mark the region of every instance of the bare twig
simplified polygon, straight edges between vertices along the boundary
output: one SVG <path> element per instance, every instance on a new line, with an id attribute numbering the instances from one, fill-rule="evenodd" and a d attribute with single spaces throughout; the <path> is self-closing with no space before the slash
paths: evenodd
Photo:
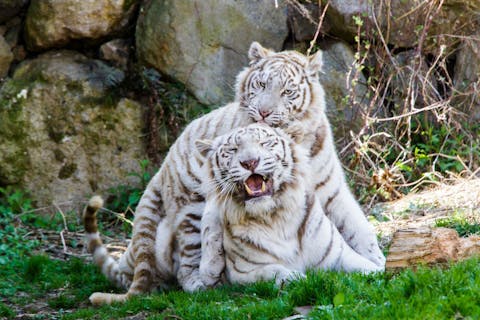
<path id="1" fill-rule="evenodd" d="M 53 204 L 56 209 L 57 209 L 58 213 L 60 213 L 61 214 L 64 226 L 64 231 L 65 229 L 68 233 L 67 220 L 66 222 L 66 217 L 61 208 L 54 202 Z"/>
<path id="2" fill-rule="evenodd" d="M 125 212 L 126 213 L 120 213 L 110 210 L 106 208 L 102 208 L 101 211 L 109 212 L 110 213 L 114 214 L 117 218 L 118 219 L 131 225 L 132 226 L 133 226 L 133 222 L 125 217 L 125 216 L 127 212 L 132 212 L 130 213 L 134 214 L 134 210 L 132 208 L 128 207 Z"/>
<path id="3" fill-rule="evenodd" d="M 316 22 L 312 17 L 308 9 L 302 4 L 297 0 L 286 0 L 287 3 L 291 6 L 299 13 L 311 23 L 316 26 L 317 26 L 322 23 L 320 23 Z M 319 2 L 319 8 L 320 6 L 320 0 Z"/>
<path id="4" fill-rule="evenodd" d="M 77 204 L 85 204 L 88 202 L 86 201 L 67 201 L 63 202 L 60 202 L 55 205 L 47 206 L 42 207 L 24 211 L 23 210 L 20 214 L 19 212 L 19 216 L 25 215 L 31 213 L 40 212 L 53 209 L 54 207 L 55 209 L 59 206 L 66 205 L 72 206 L 70 205 Z"/>
<path id="5" fill-rule="evenodd" d="M 438 102 L 434 104 L 420 109 L 415 109 L 414 105 L 413 107 L 414 111 L 407 112 L 400 115 L 391 117 L 383 118 L 369 118 L 370 121 L 374 123 L 382 122 L 393 121 L 399 120 L 403 118 L 410 117 L 417 114 L 422 113 L 426 111 L 434 110 L 443 107 L 445 107 L 445 102 Z"/>
<path id="6" fill-rule="evenodd" d="M 330 4 L 330 1 L 328 1 L 323 10 L 319 18 L 318 26 L 317 26 L 315 34 L 313 39 L 310 43 L 310 45 L 307 51 L 307 56 L 309 56 L 315 44 L 320 32 L 321 27 L 323 24 L 323 20 L 324 22 L 325 15 Z M 321 6 L 321 0 L 318 1 L 319 9 Z"/>
<path id="7" fill-rule="evenodd" d="M 64 236 L 65 229 L 64 231 L 63 229 L 60 233 L 61 240 L 63 247 L 63 251 L 64 253 L 68 253 L 68 251 Z"/>

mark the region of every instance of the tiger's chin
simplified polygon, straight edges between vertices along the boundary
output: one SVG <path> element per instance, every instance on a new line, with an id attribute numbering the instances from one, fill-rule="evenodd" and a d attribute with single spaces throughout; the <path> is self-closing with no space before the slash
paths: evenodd
<path id="1" fill-rule="evenodd" d="M 265 124 L 269 126 L 274 128 L 281 127 L 287 125 L 287 123 L 283 120 L 288 116 L 283 114 L 281 116 L 277 116 L 273 117 L 270 115 L 265 117 L 261 116 L 259 111 L 255 109 L 256 110 L 250 113 L 249 114 L 250 118 L 256 123 Z"/>
<path id="2" fill-rule="evenodd" d="M 244 203 L 245 207 L 245 210 L 249 215 L 254 216 L 258 216 L 268 214 L 269 212 L 273 212 L 276 208 L 276 204 L 272 196 L 265 196 L 258 198 L 254 198 L 247 200 L 246 199 Z"/>
<path id="3" fill-rule="evenodd" d="M 283 121 L 278 120 L 274 120 L 266 118 L 259 117 L 258 119 L 254 119 L 256 123 L 265 124 L 273 128 L 276 128 L 284 126 L 284 125 Z"/>

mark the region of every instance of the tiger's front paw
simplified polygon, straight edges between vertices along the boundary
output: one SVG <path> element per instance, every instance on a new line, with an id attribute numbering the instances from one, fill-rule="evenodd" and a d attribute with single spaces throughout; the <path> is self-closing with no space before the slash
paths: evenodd
<path id="1" fill-rule="evenodd" d="M 200 278 L 197 273 L 197 276 L 189 278 L 187 281 L 182 284 L 182 288 L 187 292 L 194 293 L 192 292 L 202 291 L 206 289 L 207 289 L 207 287 Z"/>
<path id="2" fill-rule="evenodd" d="M 372 262 L 378 267 L 377 269 L 385 270 L 386 259 L 382 252 L 377 244 L 378 243 L 371 243 L 368 247 L 362 250 L 359 250 L 361 255 L 366 258 Z"/>
<path id="3" fill-rule="evenodd" d="M 370 259 L 378 268 L 377 268 L 378 270 L 376 271 L 385 271 L 386 257 L 381 253 Z"/>
<path id="4" fill-rule="evenodd" d="M 201 272 L 200 274 L 201 280 L 204 285 L 209 288 L 214 287 L 218 285 L 223 283 L 222 278 L 223 280 L 222 274 L 218 274 L 214 273 L 211 274 L 207 272 Z"/>
<path id="5" fill-rule="evenodd" d="M 306 278 L 305 274 L 301 272 L 290 270 L 283 270 L 278 273 L 277 273 L 275 277 L 275 282 L 278 287 L 291 283 L 293 281 L 295 281 Z"/>
<path id="6" fill-rule="evenodd" d="M 204 254 L 200 262 L 199 271 L 200 278 L 203 283 L 206 287 L 214 287 L 219 284 L 223 283 L 224 272 L 225 266 L 225 261 L 223 253 L 208 254 L 205 249 L 205 251 L 201 253 Z"/>

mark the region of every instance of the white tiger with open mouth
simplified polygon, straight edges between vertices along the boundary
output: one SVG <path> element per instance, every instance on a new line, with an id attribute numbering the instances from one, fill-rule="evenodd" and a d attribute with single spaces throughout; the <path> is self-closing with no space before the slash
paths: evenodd
<path id="1" fill-rule="evenodd" d="M 383 267 L 379 266 L 352 250 L 340 234 L 335 226 L 325 215 L 321 205 L 313 190 L 307 151 L 287 137 L 281 130 L 258 124 L 253 124 L 210 141 L 198 140 L 197 147 L 208 159 L 204 165 L 203 190 L 206 195 L 206 204 L 201 224 L 202 234 L 202 248 L 200 272 L 204 284 L 211 286 L 221 282 L 224 267 L 227 281 L 242 283 L 274 279 L 279 283 L 303 276 L 307 269 L 325 269 L 368 272 L 382 271 Z"/>

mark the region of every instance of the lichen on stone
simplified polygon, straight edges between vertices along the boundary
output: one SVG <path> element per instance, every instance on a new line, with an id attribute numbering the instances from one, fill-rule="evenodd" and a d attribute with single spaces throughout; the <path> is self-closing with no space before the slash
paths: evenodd
<path id="1" fill-rule="evenodd" d="M 58 174 L 58 178 L 63 180 L 68 178 L 72 176 L 77 169 L 77 165 L 74 163 L 68 163 L 64 165 L 63 165 L 60 170 Z"/>
<path id="2" fill-rule="evenodd" d="M 26 138 L 29 130 L 28 123 L 24 120 L 23 111 L 25 99 L 23 98 L 23 94 L 19 96 L 26 87 L 26 82 L 9 79 L 3 85 L 0 89 L 0 181 L 0 185 L 15 184 L 19 183 L 26 172 L 29 164 L 29 159 L 27 155 L 28 149 L 28 142 Z"/>

